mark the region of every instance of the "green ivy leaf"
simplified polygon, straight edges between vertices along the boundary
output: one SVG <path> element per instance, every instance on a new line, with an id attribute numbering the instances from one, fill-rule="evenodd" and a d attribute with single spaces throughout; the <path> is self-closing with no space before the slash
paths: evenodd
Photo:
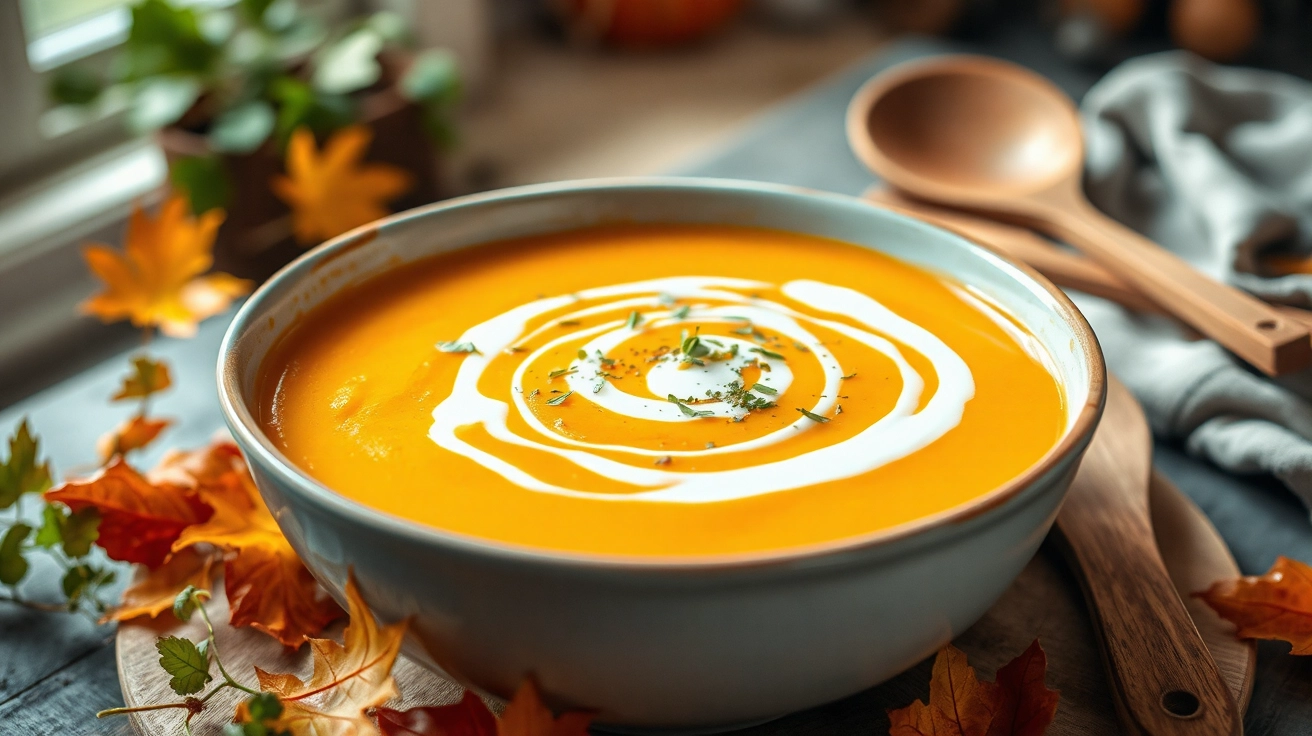
<path id="1" fill-rule="evenodd" d="M 425 102 L 438 100 L 453 96 L 459 88 L 459 77 L 455 56 L 448 51 L 436 49 L 429 49 L 417 55 L 399 81 L 399 90 L 403 96 L 412 101 Z"/>
<path id="2" fill-rule="evenodd" d="M 132 104 L 127 110 L 127 121 L 131 128 L 138 132 L 150 132 L 177 122 L 195 103 L 202 91 L 201 83 L 193 76 L 181 74 L 170 74 L 146 78 L 138 83 Z"/>
<path id="3" fill-rule="evenodd" d="M 104 84 L 99 75 L 82 65 L 65 65 L 53 71 L 48 94 L 55 103 L 73 105 L 86 105 L 96 100 L 103 90 Z"/>
<path id="4" fill-rule="evenodd" d="M 101 519 L 99 511 L 94 507 L 87 507 L 71 513 L 63 519 L 61 527 L 62 546 L 65 553 L 71 558 L 80 558 L 90 553 L 92 545 L 98 538 L 98 532 Z"/>
<path id="5" fill-rule="evenodd" d="M 260 147 L 274 130 L 276 118 L 272 105 L 262 100 L 252 100 L 225 111 L 216 118 L 208 136 L 210 146 L 213 150 L 225 153 L 242 154 L 251 153 Z"/>
<path id="6" fill-rule="evenodd" d="M 285 144 L 293 132 L 301 127 L 307 127 L 319 136 L 323 136 L 349 124 L 354 120 L 355 105 L 348 96 L 319 93 L 301 80 L 285 76 L 274 79 L 270 85 L 270 95 L 280 103 L 276 129 L 280 146 Z"/>
<path id="7" fill-rule="evenodd" d="M 159 664 L 171 677 L 170 686 L 177 695 L 189 695 L 200 691 L 212 678 L 209 672 L 209 659 L 197 647 L 195 643 L 182 637 L 171 636 L 158 639 L 155 646 L 160 654 Z"/>
<path id="8" fill-rule="evenodd" d="M 207 38 L 202 31 L 198 16 L 193 8 L 179 6 L 165 0 L 143 0 L 132 7 L 132 22 L 125 48 L 132 60 L 127 75 L 127 79 L 141 79 L 152 75 L 185 72 L 205 75 L 212 71 L 222 52 L 221 47 Z"/>
<path id="9" fill-rule="evenodd" d="M 193 214 L 198 215 L 215 208 L 226 208 L 230 195 L 230 185 L 226 170 L 221 159 L 217 156 L 180 157 L 171 164 L 171 180 L 175 188 L 186 194 L 190 202 Z"/>
<path id="10" fill-rule="evenodd" d="M 195 610 L 196 606 L 194 595 L 199 589 L 193 585 L 189 585 L 176 595 L 173 605 L 173 612 L 176 618 L 183 622 L 189 621 Z"/>
<path id="11" fill-rule="evenodd" d="M 272 730 L 268 725 L 270 721 L 275 721 L 282 713 L 283 707 L 277 696 L 270 693 L 260 693 L 246 699 L 246 706 L 251 718 L 249 722 L 238 724 L 226 724 L 223 736 L 289 736 L 288 732 Z"/>
<path id="12" fill-rule="evenodd" d="M 94 600 L 96 608 L 103 609 L 104 605 L 98 600 L 96 595 L 100 588 L 113 582 L 116 574 L 110 570 L 90 565 L 82 564 L 70 568 L 65 574 L 61 582 L 62 589 L 67 599 L 67 608 L 71 611 L 76 611 L 81 601 L 87 598 Z"/>
<path id="13" fill-rule="evenodd" d="M 52 504 L 48 504 L 43 508 L 42 522 L 33 541 L 36 546 L 49 549 L 62 544 L 62 527 L 64 519 L 64 514 L 62 507 Z"/>
<path id="14" fill-rule="evenodd" d="M 32 436 L 26 418 L 19 425 L 9 442 L 9 455 L 5 462 L 0 465 L 0 509 L 8 508 L 16 502 L 20 496 L 29 493 L 42 493 L 52 485 L 51 473 L 48 462 L 38 463 L 39 441 Z"/>
<path id="15" fill-rule="evenodd" d="M 22 580 L 27 574 L 29 567 L 27 560 L 22 556 L 22 545 L 33 531 L 31 527 L 25 524 L 19 523 L 9 528 L 0 543 L 0 583 L 13 586 Z"/>
<path id="16" fill-rule="evenodd" d="M 368 27 L 354 31 L 320 52 L 315 60 L 312 81 L 314 88 L 327 94 L 348 94 L 368 87 L 377 82 L 381 75 L 381 67 L 376 57 L 385 45 L 382 37 Z"/>

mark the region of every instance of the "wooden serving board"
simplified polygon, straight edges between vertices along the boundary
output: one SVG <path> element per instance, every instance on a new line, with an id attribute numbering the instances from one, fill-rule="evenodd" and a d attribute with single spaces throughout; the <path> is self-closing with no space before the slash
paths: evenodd
<path id="1" fill-rule="evenodd" d="M 1040 639 L 1049 657 L 1047 685 L 1061 691 L 1060 705 L 1048 736 L 1098 736 L 1119 732 L 1090 623 L 1079 588 L 1054 549 L 1046 544 L 998 602 L 979 622 L 954 640 L 983 678 L 992 679 L 995 670 L 1023 651 L 1035 637 Z M 1256 653 L 1253 643 L 1235 639 L 1232 627 L 1191 594 L 1240 573 L 1226 545 L 1202 512 L 1182 493 L 1159 475 L 1155 477 L 1151 496 L 1153 519 L 1159 547 L 1176 586 L 1243 712 L 1252 690 Z M 885 709 L 905 706 L 914 699 L 927 697 L 931 666 L 928 660 L 884 684 L 838 702 L 734 732 L 743 736 L 876 734 L 887 733 Z M 198 618 L 186 625 L 164 614 L 155 622 L 119 626 L 117 637 L 118 666 L 125 704 L 140 705 L 177 700 L 168 687 L 168 677 L 158 666 L 154 642 L 158 636 L 177 635 L 200 640 L 204 632 Z M 255 663 L 270 671 L 309 674 L 308 648 L 289 656 L 277 642 L 258 631 L 226 627 L 227 608 L 220 589 L 209 607 L 216 625 L 216 644 L 230 673 L 252 684 Z M 403 694 L 397 708 L 454 703 L 462 694 L 462 687 L 401 657 L 394 672 Z M 218 736 L 233 713 L 238 693 L 228 690 L 213 699 L 209 708 L 192 722 L 195 736 Z M 133 714 L 133 723 L 143 736 L 173 736 L 182 734 L 180 710 Z"/>

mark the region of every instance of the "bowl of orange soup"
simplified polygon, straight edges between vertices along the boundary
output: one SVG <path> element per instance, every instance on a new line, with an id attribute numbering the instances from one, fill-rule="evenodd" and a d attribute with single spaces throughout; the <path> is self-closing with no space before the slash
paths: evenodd
<path id="1" fill-rule="evenodd" d="M 218 374 L 225 416 L 284 532 L 314 574 L 340 600 L 349 570 L 381 620 L 411 619 L 408 653 L 481 692 L 507 697 L 528 675 L 536 678 L 552 706 L 595 710 L 600 723 L 622 729 L 716 729 L 765 719 L 853 694 L 912 666 L 976 621 L 1011 583 L 1046 535 L 1100 413 L 1104 391 L 1103 360 L 1088 325 L 1063 294 L 1038 276 L 952 234 L 848 197 L 763 184 L 703 179 L 625 179 L 532 186 L 462 198 L 406 212 L 334 239 L 281 270 L 242 307 L 224 342 Z"/>

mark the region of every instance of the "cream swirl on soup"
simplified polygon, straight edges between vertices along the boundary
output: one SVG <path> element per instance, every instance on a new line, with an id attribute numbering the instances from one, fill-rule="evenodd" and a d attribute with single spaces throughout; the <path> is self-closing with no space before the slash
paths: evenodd
<path id="1" fill-rule="evenodd" d="M 535 300 L 470 328 L 458 342 L 474 348 L 458 373 L 452 395 L 435 407 L 430 436 L 439 446 L 478 461 L 518 485 L 531 490 L 609 500 L 701 503 L 736 499 L 856 476 L 917 451 L 955 427 L 975 389 L 970 370 L 962 359 L 934 335 L 853 289 L 807 280 L 789 281 L 776 289 L 801 309 L 759 296 L 771 283 L 710 277 L 673 277 L 590 289 L 571 295 Z M 881 353 L 893 362 L 901 388 L 894 409 L 842 441 L 772 462 L 756 463 L 742 455 L 740 468 L 686 473 L 675 468 L 684 457 L 739 453 L 788 442 L 839 417 L 843 391 L 861 393 L 862 386 L 843 383 L 858 376 L 854 365 L 851 374 L 806 324 L 817 324 Z M 667 423 L 747 422 L 754 412 L 798 410 L 793 422 L 760 436 L 708 442 L 703 448 L 678 450 L 624 444 L 620 423 L 614 436 L 576 438 L 565 431 L 572 411 L 583 402 L 620 417 Z M 460 439 L 457 429 L 480 421 L 494 438 L 506 444 L 538 447 L 580 467 L 643 489 L 630 493 L 605 493 L 547 483 L 489 450 L 481 450 Z M 548 443 L 514 434 L 505 421 L 510 408 L 504 399 L 480 393 L 479 382 L 492 359 L 523 353 L 519 366 L 505 390 L 515 411 Z M 823 376 L 823 394 L 796 402 L 788 393 L 794 379 L 790 361 L 812 362 Z M 928 358 L 938 378 L 938 388 L 921 408 L 925 382 L 890 338 Z M 546 392 L 525 380 L 529 368 L 563 351 L 575 353 L 565 366 L 547 371 Z M 649 332 L 678 327 L 678 344 L 636 348 Z M 601 449 L 628 454 L 632 459 L 616 460 L 589 451 Z M 852 324 L 825 318 L 824 313 L 845 315 Z M 639 391 L 624 390 L 632 383 L 646 383 Z M 545 315 L 556 315 L 533 328 Z"/>

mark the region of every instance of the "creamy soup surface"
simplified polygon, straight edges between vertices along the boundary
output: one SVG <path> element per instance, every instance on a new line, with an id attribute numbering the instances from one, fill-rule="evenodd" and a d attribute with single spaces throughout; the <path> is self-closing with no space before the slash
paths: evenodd
<path id="1" fill-rule="evenodd" d="M 860 535 L 943 512 L 999 487 L 1032 466 L 1056 444 L 1066 425 L 1065 397 L 1038 342 L 1006 314 L 966 286 L 862 247 L 809 236 L 749 228 L 670 225 L 597 228 L 485 245 L 429 258 L 352 287 L 300 319 L 274 349 L 262 369 L 261 420 L 269 437 L 294 463 L 333 490 L 383 512 L 459 534 L 525 547 L 614 555 L 699 556 L 784 549 Z"/>

